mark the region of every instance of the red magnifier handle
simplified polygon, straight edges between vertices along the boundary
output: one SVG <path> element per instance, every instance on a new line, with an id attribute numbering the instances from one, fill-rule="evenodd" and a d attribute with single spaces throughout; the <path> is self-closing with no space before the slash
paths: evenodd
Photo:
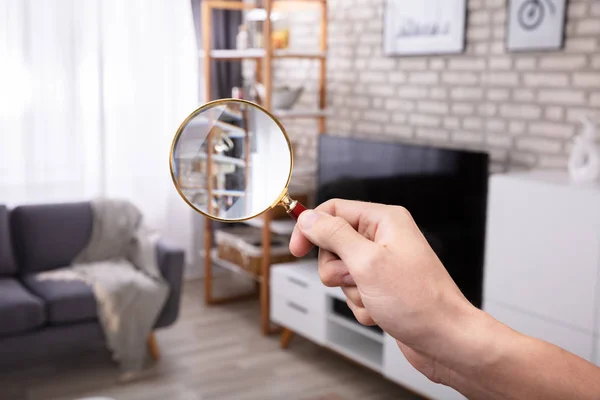
<path id="1" fill-rule="evenodd" d="M 295 202 L 295 203 L 288 212 L 289 215 L 296 221 L 297 221 L 302 213 L 307 210 L 305 206 L 298 202 Z"/>

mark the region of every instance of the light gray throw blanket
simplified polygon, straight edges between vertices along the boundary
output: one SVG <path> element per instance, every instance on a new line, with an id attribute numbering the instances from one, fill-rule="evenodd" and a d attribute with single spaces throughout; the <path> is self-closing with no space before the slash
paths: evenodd
<path id="1" fill-rule="evenodd" d="M 142 222 L 143 217 L 139 209 L 130 202 L 117 200 L 96 200 L 92 202 L 93 218 L 93 226 L 90 241 L 69 267 L 40 274 L 39 279 L 79 279 L 91 285 L 98 305 L 98 316 L 106 337 L 108 349 L 112 351 L 113 357 L 126 372 L 135 372 L 143 367 L 147 354 L 147 339 L 167 299 L 170 290 L 167 282 L 162 278 L 156 258 L 156 246 L 157 236 L 146 229 Z"/>

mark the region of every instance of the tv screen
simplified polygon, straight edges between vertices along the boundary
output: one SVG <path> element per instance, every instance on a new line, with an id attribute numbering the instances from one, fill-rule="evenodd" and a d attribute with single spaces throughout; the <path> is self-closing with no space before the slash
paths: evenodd
<path id="1" fill-rule="evenodd" d="M 489 156 L 485 153 L 351 138 L 327 135 L 321 135 L 319 140 L 316 203 L 320 204 L 330 199 L 337 198 L 402 206 L 408 209 L 434 250 L 468 299 L 477 307 L 481 307 L 485 233 Z"/>

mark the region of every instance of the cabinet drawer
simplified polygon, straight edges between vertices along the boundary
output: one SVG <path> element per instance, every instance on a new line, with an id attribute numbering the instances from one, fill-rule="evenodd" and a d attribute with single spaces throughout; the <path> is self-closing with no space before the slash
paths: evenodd
<path id="1" fill-rule="evenodd" d="M 325 343 L 325 319 L 324 306 L 325 299 L 322 295 L 323 307 L 311 307 L 302 302 L 296 300 L 279 294 L 274 294 L 271 299 L 271 319 L 275 322 L 317 343 L 321 344 Z"/>
<path id="2" fill-rule="evenodd" d="M 282 269 L 274 268 L 272 272 L 271 283 L 271 289 L 272 295 L 281 295 L 296 303 L 312 309 L 319 306 L 319 301 L 320 295 L 323 291 L 323 285 L 318 281 L 300 273 L 295 273 L 287 269 Z"/>

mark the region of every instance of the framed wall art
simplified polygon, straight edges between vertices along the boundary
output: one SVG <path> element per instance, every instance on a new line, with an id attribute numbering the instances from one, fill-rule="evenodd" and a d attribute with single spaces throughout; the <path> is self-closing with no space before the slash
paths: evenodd
<path id="1" fill-rule="evenodd" d="M 384 52 L 387 56 L 402 55 L 418 55 L 462 53 L 465 47 L 465 39 L 467 8 L 466 0 L 386 0 L 384 15 L 384 36 L 383 40 Z"/>
<path id="2" fill-rule="evenodd" d="M 567 0 L 509 0 L 508 5 L 508 20 L 507 49 L 510 51 L 525 51 L 558 50 L 562 48 L 564 43 L 564 35 L 566 14 Z"/>

